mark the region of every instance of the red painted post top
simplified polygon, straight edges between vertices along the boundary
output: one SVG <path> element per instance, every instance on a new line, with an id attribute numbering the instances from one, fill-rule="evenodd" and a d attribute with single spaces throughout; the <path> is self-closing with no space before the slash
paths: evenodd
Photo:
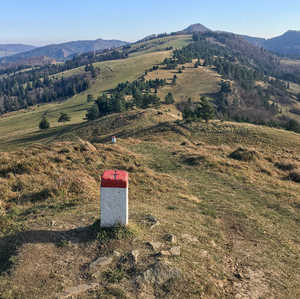
<path id="1" fill-rule="evenodd" d="M 105 170 L 102 176 L 101 177 L 101 187 L 116 188 L 127 188 L 128 186 L 128 174 L 126 171 L 116 170 Z"/>

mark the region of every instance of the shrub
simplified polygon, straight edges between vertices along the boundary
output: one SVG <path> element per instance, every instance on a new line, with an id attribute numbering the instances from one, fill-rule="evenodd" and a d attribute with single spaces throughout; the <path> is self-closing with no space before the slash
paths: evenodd
<path id="1" fill-rule="evenodd" d="M 87 102 L 89 103 L 94 101 L 94 96 L 90 94 L 88 94 L 87 97 Z"/>
<path id="2" fill-rule="evenodd" d="M 290 171 L 296 168 L 297 167 L 293 164 L 289 162 L 284 162 L 284 161 L 282 162 L 277 162 L 273 165 L 276 165 L 274 166 L 281 170 L 286 171 Z"/>
<path id="3" fill-rule="evenodd" d="M 50 128 L 50 124 L 46 117 L 43 117 L 39 124 L 39 128 L 42 130 Z"/>
<path id="4" fill-rule="evenodd" d="M 237 160 L 244 161 L 246 162 L 255 160 L 258 156 L 256 152 L 252 150 L 253 151 L 245 149 L 244 149 L 240 147 L 229 155 L 229 159 L 230 158 Z"/>
<path id="5" fill-rule="evenodd" d="M 110 269 L 104 272 L 103 275 L 105 280 L 110 283 L 119 283 L 125 276 L 125 271 L 121 268 L 120 267 L 115 269 Z"/>
<path id="6" fill-rule="evenodd" d="M 291 172 L 288 177 L 289 179 L 297 183 L 300 183 L 300 171 L 293 171 L 295 172 Z"/>
<path id="7" fill-rule="evenodd" d="M 58 119 L 58 122 L 67 122 L 71 120 L 71 118 L 68 114 L 64 113 L 61 113 Z"/>
<path id="8" fill-rule="evenodd" d="M 285 128 L 288 130 L 293 131 L 297 133 L 300 133 L 300 123 L 297 121 L 293 119 L 291 119 L 286 123 Z"/>
<path id="9" fill-rule="evenodd" d="M 94 104 L 88 111 L 86 115 L 86 118 L 89 120 L 94 120 L 98 118 L 99 116 L 99 110 L 98 105 Z"/>
<path id="10" fill-rule="evenodd" d="M 166 95 L 165 99 L 165 103 L 168 104 L 173 104 L 175 101 L 173 96 L 171 92 L 170 92 Z"/>
<path id="11" fill-rule="evenodd" d="M 131 239 L 134 235 L 134 233 L 124 226 L 115 226 L 117 227 L 101 228 L 97 235 L 97 239 L 102 242 L 106 242 L 110 240 L 114 240 Z"/>
<path id="12" fill-rule="evenodd" d="M 200 156 L 190 155 L 192 156 L 188 156 L 184 157 L 184 158 L 183 162 L 188 165 L 192 166 L 196 166 L 200 165 L 204 160 L 205 162 L 205 158 L 204 156 Z"/>

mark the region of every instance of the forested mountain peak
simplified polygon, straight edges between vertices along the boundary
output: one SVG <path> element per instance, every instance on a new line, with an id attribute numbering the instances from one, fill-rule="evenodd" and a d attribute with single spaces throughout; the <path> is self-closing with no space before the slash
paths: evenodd
<path id="1" fill-rule="evenodd" d="M 187 34 L 191 34 L 195 32 L 207 32 L 211 31 L 210 29 L 199 23 L 195 24 L 193 24 L 189 26 L 180 32 Z"/>

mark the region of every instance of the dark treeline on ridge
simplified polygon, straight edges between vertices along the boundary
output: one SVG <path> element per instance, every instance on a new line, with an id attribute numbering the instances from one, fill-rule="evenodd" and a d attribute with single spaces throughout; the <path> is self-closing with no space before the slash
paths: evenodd
<path id="1" fill-rule="evenodd" d="M 201 65 L 214 68 L 222 77 L 226 81 L 222 81 L 220 85 L 220 90 L 215 97 L 215 103 L 218 114 L 220 118 L 251 122 L 261 124 L 265 124 L 273 126 L 288 127 L 292 120 L 285 116 L 279 117 L 281 110 L 280 106 L 291 102 L 291 96 L 288 90 L 289 84 L 285 80 L 290 79 L 291 82 L 300 83 L 300 76 L 298 77 L 296 73 L 291 73 L 281 67 L 279 58 L 261 48 L 256 47 L 252 45 L 233 34 L 207 32 L 209 33 L 193 33 L 193 40 L 194 42 L 183 48 L 174 50 L 172 58 L 165 59 L 163 63 L 166 69 L 175 69 L 180 65 L 191 62 L 196 59 L 195 68 Z M 262 82 L 263 86 L 257 84 L 258 81 Z"/>
<path id="2" fill-rule="evenodd" d="M 143 77 L 138 80 L 131 82 L 126 82 L 118 84 L 117 87 L 111 90 L 109 95 L 103 94 L 96 100 L 94 105 L 90 108 L 87 114 L 87 119 L 92 120 L 105 115 L 113 113 L 122 112 L 133 108 L 134 106 L 140 108 L 145 109 L 151 106 L 157 106 L 161 104 L 160 98 L 156 96 L 157 89 L 167 84 L 165 79 L 145 80 Z"/>
<path id="3" fill-rule="evenodd" d="M 5 70 L 0 71 L 3 76 L 0 79 L 0 114 L 24 108 L 37 104 L 63 100 L 83 91 L 89 87 L 91 79 L 96 77 L 99 71 L 98 69 L 93 67 L 93 63 L 98 62 L 126 58 L 129 54 L 114 50 L 101 53 L 88 53 L 76 56 L 62 64 L 53 64 L 32 68 L 26 71 L 27 66 L 21 66 L 11 67 Z M 85 73 L 66 78 L 57 78 L 53 75 L 85 65 Z"/>

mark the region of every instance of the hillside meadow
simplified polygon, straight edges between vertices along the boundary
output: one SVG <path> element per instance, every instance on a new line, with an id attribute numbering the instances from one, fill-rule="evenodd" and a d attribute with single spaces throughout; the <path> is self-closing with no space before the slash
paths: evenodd
<path id="1" fill-rule="evenodd" d="M 245 297 L 256 298 L 265 297 L 296 298 L 300 295 L 299 282 L 299 199 L 300 186 L 296 176 L 300 169 L 300 139 L 298 134 L 264 127 L 215 121 L 210 123 L 185 123 L 175 119 L 171 112 L 152 109 L 109 116 L 75 130 L 74 134 L 89 139 L 92 143 L 81 140 L 55 142 L 48 145 L 36 144 L 27 149 L 2 154 L 0 162 L 1 195 L 1 225 L 6 228 L 1 233 L 1 264 L 0 293 L 3 298 L 32 297 L 52 298 L 70 292 L 75 287 L 86 285 L 88 289 L 79 294 L 79 298 L 94 298 L 116 294 L 125 298 L 175 298 L 220 298 Z M 100 176 L 104 169 L 124 169 L 129 172 L 129 226 L 126 231 L 102 231 L 99 227 L 99 192 Z M 99 257 L 112 257 L 110 265 L 99 267 L 95 275 L 89 265 Z M 112 146 L 109 141 L 113 133 L 119 136 L 117 144 Z M 130 262 L 132 252 L 139 254 L 134 263 Z M 168 233 L 176 238 L 172 241 L 166 241 Z M 146 274 L 154 276 L 148 282 Z"/>

